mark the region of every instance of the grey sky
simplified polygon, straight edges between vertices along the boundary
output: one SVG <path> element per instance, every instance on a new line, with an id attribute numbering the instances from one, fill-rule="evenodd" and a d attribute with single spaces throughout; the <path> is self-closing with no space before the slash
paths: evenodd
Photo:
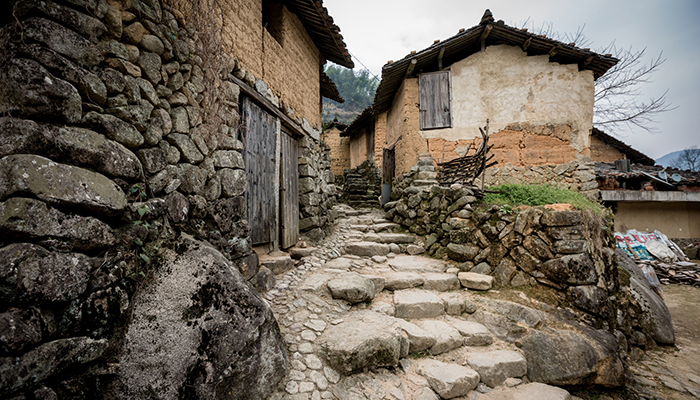
<path id="1" fill-rule="evenodd" d="M 379 77 L 382 66 L 389 60 L 400 60 L 412 50 L 419 51 L 431 45 L 435 39 L 443 40 L 456 34 L 460 28 L 468 28 L 477 25 L 485 9 L 490 8 L 496 20 L 502 19 L 510 26 L 520 26 L 529 18 L 529 28 L 551 22 L 554 32 L 574 32 L 585 24 L 584 34 L 592 41 L 590 47 L 594 50 L 607 46 L 613 40 L 620 46 L 640 50 L 646 46 L 646 61 L 649 62 L 661 52 L 667 60 L 658 72 L 652 76 L 654 82 L 644 85 L 642 100 L 661 95 L 668 88 L 668 100 L 678 108 L 658 116 L 657 133 L 651 134 L 639 128 L 607 132 L 653 158 L 694 145 L 700 146 L 700 40 L 700 0 L 651 1 L 647 0 L 590 0 L 585 2 L 568 0 L 549 1 L 539 0 L 526 1 L 514 0 L 485 1 L 479 0 L 353 0 L 325 0 L 323 4 L 340 27 L 349 51 Z M 363 68 L 356 59 L 356 68 Z"/>

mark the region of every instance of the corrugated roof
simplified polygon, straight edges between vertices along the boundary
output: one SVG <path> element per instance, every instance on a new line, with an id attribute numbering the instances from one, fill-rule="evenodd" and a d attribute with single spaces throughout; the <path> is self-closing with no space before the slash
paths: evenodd
<path id="1" fill-rule="evenodd" d="M 596 128 L 593 128 L 592 133 L 592 138 L 593 136 L 624 154 L 635 163 L 651 166 L 655 166 L 655 160 L 648 156 L 642 153 L 621 141 Z"/>
<path id="2" fill-rule="evenodd" d="M 392 104 L 394 97 L 411 66 L 413 71 L 429 72 L 439 70 L 439 58 L 444 68 L 473 54 L 481 51 L 481 35 L 486 33 L 485 46 L 505 44 L 524 48 L 528 55 L 550 55 L 550 61 L 562 64 L 578 64 L 580 70 L 592 70 L 596 80 L 619 61 L 610 55 L 603 55 L 549 38 L 543 35 L 536 35 L 525 30 L 505 25 L 503 21 L 493 22 L 488 9 L 481 24 L 466 30 L 462 30 L 457 34 L 443 41 L 437 42 L 427 48 L 415 53 L 410 54 L 400 60 L 386 64 L 382 69 L 382 78 L 376 92 L 373 106 L 375 113 L 380 113 L 388 109 Z M 354 121 L 347 130 L 348 132 L 357 127 Z"/>
<path id="3" fill-rule="evenodd" d="M 333 18 L 328 14 L 328 10 L 323 6 L 321 0 L 287 0 L 283 2 L 300 20 L 311 38 L 325 58 L 330 61 L 348 68 L 353 68 L 354 64 L 344 42 L 338 26 L 333 23 Z"/>

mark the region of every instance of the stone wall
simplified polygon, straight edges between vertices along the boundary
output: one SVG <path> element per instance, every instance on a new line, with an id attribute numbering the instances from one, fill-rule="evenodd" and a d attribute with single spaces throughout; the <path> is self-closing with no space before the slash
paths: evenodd
<path id="1" fill-rule="evenodd" d="M 270 279 L 258 276 L 258 257 L 251 251 L 249 224 L 244 220 L 246 179 L 238 134 L 239 87 L 227 78 L 231 71 L 273 101 L 274 93 L 236 58 L 219 54 L 215 64 L 207 64 L 200 55 L 201 41 L 179 12 L 156 0 L 105 1 L 18 1 L 12 19 L 4 19 L 0 34 L 3 52 L 0 62 L 0 114 L 0 298 L 0 398 L 90 398 L 194 396 L 217 398 L 224 392 L 264 398 L 286 371 L 287 361 L 278 326 L 268 307 L 251 286 Z M 306 218 L 318 218 L 317 227 L 327 226 L 326 212 L 334 196 L 327 149 L 322 142 L 306 137 L 300 141 L 301 211 Z M 281 109 L 294 116 L 290 106 Z"/>
<path id="2" fill-rule="evenodd" d="M 404 226 L 411 232 L 425 237 L 424 246 L 428 254 L 438 258 L 448 258 L 461 263 L 461 271 L 492 276 L 494 287 L 528 288 L 534 286 L 544 286 L 555 293 L 559 303 L 574 312 L 580 320 L 597 329 L 604 329 L 623 336 L 633 344 L 643 348 L 656 342 L 666 344 L 673 343 L 673 331 L 669 320 L 664 324 L 653 321 L 646 302 L 660 302 L 655 294 L 642 301 L 637 289 L 630 288 L 629 273 L 619 268 L 612 235 L 611 216 L 600 217 L 591 211 L 580 211 L 559 205 L 540 207 L 522 207 L 515 209 L 505 206 L 481 206 L 477 199 L 478 189 L 454 185 L 448 188 L 437 186 L 415 186 L 410 184 L 397 187 L 393 196 L 396 200 L 385 205 L 387 219 Z"/>
<path id="3" fill-rule="evenodd" d="M 329 233 L 336 218 L 332 208 L 336 201 L 335 175 L 331 169 L 331 148 L 323 141 L 319 142 L 306 137 L 299 140 L 299 178 L 300 213 L 299 227 L 301 234 L 314 241 L 318 241 Z"/>

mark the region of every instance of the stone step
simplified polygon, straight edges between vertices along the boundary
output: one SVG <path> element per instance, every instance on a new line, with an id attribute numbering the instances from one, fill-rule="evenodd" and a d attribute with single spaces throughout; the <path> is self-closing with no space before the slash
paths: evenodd
<path id="1" fill-rule="evenodd" d="M 419 361 L 415 367 L 415 371 L 426 379 L 434 392 L 444 399 L 450 399 L 455 397 L 464 396 L 477 387 L 479 380 L 479 376 L 477 372 L 467 367 L 454 364 L 443 363 L 437 360 L 427 359 Z"/>
<path id="2" fill-rule="evenodd" d="M 414 186 L 430 186 L 437 185 L 439 181 L 431 179 L 427 179 L 425 180 L 414 180 L 411 185 Z"/>
<path id="3" fill-rule="evenodd" d="M 380 233 L 379 236 L 382 243 L 410 244 L 415 243 L 416 237 L 412 235 L 403 234 L 399 233 Z"/>
<path id="4" fill-rule="evenodd" d="M 401 255 L 389 260 L 389 266 L 396 271 L 417 272 L 434 272 L 441 273 L 446 270 L 446 265 L 444 261 L 418 256 Z"/>
<path id="5" fill-rule="evenodd" d="M 346 244 L 345 249 L 346 253 L 351 255 L 364 256 L 371 257 L 376 255 L 385 256 L 390 253 L 390 249 L 389 245 L 381 243 L 371 242 L 351 242 Z"/>
<path id="6" fill-rule="evenodd" d="M 441 299 L 435 294 L 429 291 L 413 289 L 395 291 L 393 296 L 396 318 L 418 319 L 423 318 L 434 318 L 445 314 L 445 308 Z"/>
<path id="7" fill-rule="evenodd" d="M 494 341 L 493 335 L 491 333 L 485 326 L 477 322 L 460 320 L 460 319 L 451 318 L 448 321 L 450 325 L 459 331 L 463 338 L 463 344 L 466 346 L 490 346 Z"/>
<path id="8" fill-rule="evenodd" d="M 259 262 L 261 266 L 264 266 L 271 270 L 275 275 L 279 275 L 284 273 L 292 269 L 294 265 L 294 263 L 290 254 L 281 252 L 273 252 L 273 253 L 261 255 L 259 257 Z"/>
<path id="9" fill-rule="evenodd" d="M 391 222 L 387 222 L 383 223 L 376 223 L 370 227 L 376 232 L 389 231 L 397 230 L 400 226 L 401 225 Z"/>
<path id="10" fill-rule="evenodd" d="M 493 282 L 493 276 L 486 275 L 470 272 L 460 272 L 458 275 L 461 285 L 469 289 L 480 290 L 490 290 L 492 286 Z"/>
<path id="11" fill-rule="evenodd" d="M 479 396 L 479 400 L 571 400 L 572 396 L 565 389 L 537 382 L 534 382 L 513 387 L 501 387 L 488 393 Z"/>
<path id="12" fill-rule="evenodd" d="M 496 387 L 504 383 L 507 378 L 519 378 L 527 374 L 527 363 L 524 357 L 519 352 L 507 350 L 497 350 L 486 352 L 470 352 L 467 356 L 467 361 L 470 366 L 479 373 L 481 382 L 491 387 Z"/>

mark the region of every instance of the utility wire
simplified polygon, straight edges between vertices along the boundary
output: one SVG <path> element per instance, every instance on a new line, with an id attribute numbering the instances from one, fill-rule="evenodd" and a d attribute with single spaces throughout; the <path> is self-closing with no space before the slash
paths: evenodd
<path id="1" fill-rule="evenodd" d="M 366 66 L 360 59 L 350 52 L 348 50 L 348 53 L 368 71 L 379 83 L 380 80 L 376 75 L 372 73 L 372 71 L 368 68 Z"/>

